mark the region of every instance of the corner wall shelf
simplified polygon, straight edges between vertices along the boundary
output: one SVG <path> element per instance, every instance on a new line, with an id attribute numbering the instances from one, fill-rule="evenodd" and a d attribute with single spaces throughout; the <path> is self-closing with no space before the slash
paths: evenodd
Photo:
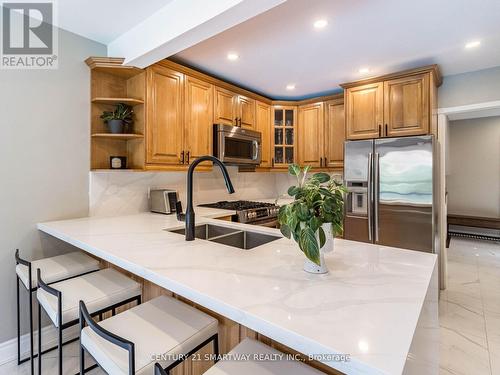
<path id="1" fill-rule="evenodd" d="M 144 169 L 134 168 L 119 169 L 101 168 L 97 168 L 95 169 L 91 169 L 91 172 L 106 172 L 104 173 L 111 172 L 115 173 L 132 172 L 145 172 L 145 170 Z"/>
<path id="2" fill-rule="evenodd" d="M 122 66 L 124 58 L 96 57 L 90 57 L 85 60 L 90 69 L 90 146 L 90 168 L 94 171 L 117 171 L 110 168 L 110 156 L 126 157 L 128 169 L 118 171 L 129 171 L 144 170 L 145 164 L 145 124 L 146 72 L 142 69 L 131 66 Z M 134 121 L 133 128 L 129 128 L 127 133 L 121 134 L 113 134 L 108 132 L 108 128 L 101 118 L 102 112 L 111 110 L 113 106 L 119 103 L 123 103 L 134 107 Z"/>
<path id="3" fill-rule="evenodd" d="M 118 139 L 123 140 L 137 139 L 144 138 L 144 135 L 141 134 L 125 133 L 116 134 L 112 133 L 96 133 L 91 135 L 94 139 L 95 138 Z"/>
<path id="4" fill-rule="evenodd" d="M 115 105 L 119 103 L 123 103 L 132 106 L 143 104 L 144 104 L 144 100 L 137 99 L 131 98 L 120 98 L 100 97 L 96 97 L 91 100 L 93 104 L 94 103 L 105 104 Z"/>

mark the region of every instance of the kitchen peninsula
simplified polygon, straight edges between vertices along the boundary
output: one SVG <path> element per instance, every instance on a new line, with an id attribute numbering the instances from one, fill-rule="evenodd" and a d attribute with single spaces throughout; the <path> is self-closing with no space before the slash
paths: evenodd
<path id="1" fill-rule="evenodd" d="M 144 214 L 114 217 L 95 217 L 40 223 L 38 229 L 80 249 L 143 280 L 145 300 L 166 289 L 218 318 L 220 323 L 221 352 L 226 353 L 242 339 L 249 336 L 271 343 L 284 350 L 283 346 L 316 359 L 311 364 L 328 373 L 366 374 L 438 374 L 439 338 L 437 308 L 437 257 L 431 254 L 336 239 L 334 251 L 325 256 L 331 273 L 324 275 L 311 275 L 302 271 L 304 258 L 293 241 L 283 238 L 247 251 L 199 239 L 187 243 L 182 235 L 166 231 L 184 226 L 174 215 Z M 280 235 L 276 229 L 226 222 L 213 218 L 231 215 L 231 211 L 197 207 L 197 224 L 210 223 L 274 235 Z"/>

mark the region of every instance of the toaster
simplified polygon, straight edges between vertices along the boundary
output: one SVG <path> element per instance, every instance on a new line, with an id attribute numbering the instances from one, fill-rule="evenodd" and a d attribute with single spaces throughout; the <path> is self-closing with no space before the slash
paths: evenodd
<path id="1" fill-rule="evenodd" d="M 178 196 L 177 191 L 168 189 L 160 188 L 151 188 L 149 192 L 149 196 L 150 202 L 151 212 L 166 214 L 171 214 L 176 212 L 176 204 L 178 200 Z"/>

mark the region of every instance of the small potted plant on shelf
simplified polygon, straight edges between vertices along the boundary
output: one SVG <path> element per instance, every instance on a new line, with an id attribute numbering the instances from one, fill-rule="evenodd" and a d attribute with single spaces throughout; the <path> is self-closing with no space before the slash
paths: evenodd
<path id="1" fill-rule="evenodd" d="M 343 230 L 343 210 L 345 189 L 340 182 L 334 180 L 326 173 L 315 173 L 309 179 L 307 175 L 311 166 L 302 168 L 296 164 L 291 164 L 288 169 L 290 174 L 297 177 L 297 185 L 291 186 L 288 190 L 288 194 L 294 198 L 293 202 L 280 207 L 278 219 L 281 231 L 286 238 L 293 238 L 306 257 L 304 265 L 304 271 L 312 273 L 328 273 L 323 253 L 333 251 L 333 238 Z"/>
<path id="2" fill-rule="evenodd" d="M 114 111 L 104 111 L 100 118 L 104 120 L 108 127 L 110 133 L 117 134 L 124 133 L 125 127 L 131 125 L 133 121 L 133 116 L 134 112 L 132 107 L 126 104 L 122 103 L 118 103 Z"/>

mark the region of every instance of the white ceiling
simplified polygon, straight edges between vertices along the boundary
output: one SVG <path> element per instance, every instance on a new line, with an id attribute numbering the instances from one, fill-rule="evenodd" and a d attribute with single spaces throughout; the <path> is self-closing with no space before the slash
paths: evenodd
<path id="1" fill-rule="evenodd" d="M 146 0 L 142 1 L 138 0 L 57 0 L 57 25 L 61 28 L 104 44 L 107 44 L 146 19 L 174 0 Z"/>
<path id="2" fill-rule="evenodd" d="M 364 78 L 358 69 L 369 66 L 371 76 L 427 64 L 439 63 L 444 75 L 448 75 L 477 70 L 500 65 L 500 1 L 493 0 L 289 0 L 287 2 L 181 52 L 175 55 L 176 59 L 274 98 L 296 98 L 331 92 L 341 83 Z M 313 29 L 313 21 L 324 17 L 329 23 L 323 30 Z M 480 47 L 469 50 L 464 49 L 465 42 L 481 39 Z M 229 51 L 237 52 L 241 58 L 233 63 L 225 57 Z M 287 91 L 285 86 L 293 82 L 297 88 L 293 91 Z"/>

